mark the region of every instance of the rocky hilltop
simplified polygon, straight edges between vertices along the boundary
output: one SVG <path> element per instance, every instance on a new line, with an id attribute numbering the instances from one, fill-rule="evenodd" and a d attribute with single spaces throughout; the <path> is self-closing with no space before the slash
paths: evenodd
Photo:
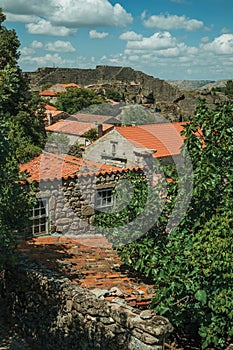
<path id="1" fill-rule="evenodd" d="M 216 95 L 212 96 L 211 91 L 188 91 L 180 90 L 177 86 L 170 84 L 164 80 L 159 79 L 148 75 L 140 71 L 136 71 L 129 67 L 109 66 L 98 66 L 94 69 L 64 68 L 40 68 L 33 72 L 24 72 L 30 83 L 32 89 L 41 90 L 42 86 L 47 84 L 66 83 L 75 83 L 84 87 L 88 87 L 96 91 L 112 88 L 121 93 L 123 98 L 126 103 L 135 103 L 139 104 L 150 105 L 152 109 L 160 113 L 169 120 L 186 120 L 192 116 L 198 103 L 199 98 L 205 98 L 210 106 L 217 102 L 219 102 L 225 97 Z"/>

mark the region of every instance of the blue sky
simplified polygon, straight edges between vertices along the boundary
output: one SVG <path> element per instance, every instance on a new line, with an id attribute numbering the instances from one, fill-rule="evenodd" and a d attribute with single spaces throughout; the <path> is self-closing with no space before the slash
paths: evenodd
<path id="1" fill-rule="evenodd" d="M 158 78 L 167 80 L 180 79 L 205 79 L 216 80 L 233 78 L 233 0 L 121 0 L 117 1 L 95 0 L 0 0 L 0 5 L 7 18 L 6 27 L 15 29 L 21 43 L 21 56 L 19 63 L 23 71 L 33 71 L 40 67 L 61 67 L 94 68 L 99 65 L 127 66 Z"/>

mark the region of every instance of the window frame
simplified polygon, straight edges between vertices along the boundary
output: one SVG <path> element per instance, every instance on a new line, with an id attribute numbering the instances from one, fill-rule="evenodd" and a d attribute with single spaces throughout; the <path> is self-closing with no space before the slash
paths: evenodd
<path id="1" fill-rule="evenodd" d="M 49 234 L 49 202 L 48 198 L 38 198 L 37 201 L 36 205 L 31 209 L 31 216 L 29 217 L 30 227 L 30 235 L 35 236 L 37 236 Z"/>
<path id="2" fill-rule="evenodd" d="M 95 198 L 95 210 L 98 211 L 104 211 L 113 208 L 114 203 L 113 188 L 114 187 L 108 187 L 110 188 L 106 188 L 96 189 Z"/>

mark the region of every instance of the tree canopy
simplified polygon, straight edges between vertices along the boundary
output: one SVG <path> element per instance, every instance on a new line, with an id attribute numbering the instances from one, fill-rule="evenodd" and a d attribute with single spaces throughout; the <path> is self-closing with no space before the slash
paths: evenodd
<path id="1" fill-rule="evenodd" d="M 233 126 L 233 103 L 217 105 L 214 109 L 208 109 L 205 101 L 201 101 L 192 120 L 186 124 L 184 133 L 185 137 L 183 155 L 187 149 L 192 161 L 193 173 L 193 189 L 191 193 L 191 199 L 184 218 L 170 233 L 166 233 L 165 228 L 170 216 L 176 196 L 178 183 L 182 179 L 174 177 L 168 188 L 167 203 L 156 225 L 140 239 L 118 250 L 127 263 L 131 264 L 138 270 L 151 277 L 156 285 L 156 293 L 152 305 L 157 313 L 168 317 L 173 324 L 179 328 L 201 338 L 202 348 L 213 347 L 220 349 L 233 339 L 233 284 L 232 244 L 233 234 L 233 181 L 232 170 L 233 148 L 232 140 Z M 184 172 L 183 178 L 191 175 Z"/>
<path id="2" fill-rule="evenodd" d="M 19 43 L 16 34 L 14 30 L 9 30 L 1 24 L 6 19 L 0 8 L 0 122 L 1 126 L 0 131 L 0 191 L 1 195 L 0 200 L 0 266 L 10 259 L 11 253 L 15 243 L 15 235 L 19 233 L 25 225 L 29 211 L 30 205 L 32 198 L 22 187 L 23 185 L 22 180 L 19 174 L 19 162 L 28 160 L 34 155 L 40 152 L 45 140 L 45 134 L 42 120 L 43 116 L 43 110 L 38 109 L 38 101 L 31 98 L 27 91 L 27 85 L 23 78 L 22 73 L 17 64 Z"/>
<path id="3" fill-rule="evenodd" d="M 54 105 L 60 110 L 62 110 L 70 114 L 73 114 L 92 105 L 101 104 L 105 102 L 105 101 L 102 97 L 98 95 L 93 91 L 89 89 L 85 88 L 68 87 L 66 92 L 61 92 L 63 93 L 58 94 L 57 101 Z"/>
<path id="4" fill-rule="evenodd" d="M 44 145 L 46 137 L 43 119 L 43 108 L 39 107 L 40 101 L 29 93 L 28 85 L 24 78 L 21 70 L 17 63 L 19 56 L 19 52 L 18 51 L 20 43 L 14 30 L 8 30 L 3 24 L 6 16 L 0 11 L 0 122 L 4 117 L 8 119 L 10 131 L 9 132 L 14 145 L 15 155 L 19 162 L 23 162 L 28 160 L 40 152 Z"/>

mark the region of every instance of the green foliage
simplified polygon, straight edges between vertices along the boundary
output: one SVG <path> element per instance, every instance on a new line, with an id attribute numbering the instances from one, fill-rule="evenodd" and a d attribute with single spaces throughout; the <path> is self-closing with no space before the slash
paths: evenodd
<path id="1" fill-rule="evenodd" d="M 7 261 L 9 261 L 12 256 L 12 251 L 14 247 L 16 234 L 22 229 L 23 229 L 27 219 L 27 215 L 30 205 L 31 197 L 24 191 L 22 189 L 21 179 L 18 173 L 18 165 L 14 155 L 11 139 L 9 137 L 9 122 L 2 119 L 0 131 L 0 161 L 1 165 L 0 170 L 0 191 L 1 195 L 0 200 L 0 267 Z"/>
<path id="2" fill-rule="evenodd" d="M 28 160 L 34 155 L 38 153 L 43 145 L 45 140 L 45 132 L 43 124 L 43 110 L 39 108 L 36 100 L 31 98 L 27 91 L 27 85 L 22 76 L 22 73 L 17 64 L 19 43 L 14 30 L 8 30 L 1 23 L 6 19 L 0 8 L 0 115 L 0 187 L 0 266 L 11 260 L 12 254 L 16 242 L 15 237 L 24 227 L 27 221 L 27 216 L 29 212 L 30 204 L 34 199 L 26 190 L 19 173 L 18 162 Z"/>
<path id="3" fill-rule="evenodd" d="M 111 99 L 115 101 L 120 102 L 122 100 L 122 96 L 121 93 L 120 93 L 117 91 L 113 89 L 107 89 L 105 93 L 105 96 L 109 99 Z"/>
<path id="4" fill-rule="evenodd" d="M 149 176 L 142 171 L 137 173 L 130 171 L 125 174 L 123 178 L 119 179 L 114 191 L 114 205 L 110 212 L 109 211 L 103 212 L 96 212 L 94 224 L 115 246 L 120 245 L 120 246 L 136 239 L 144 234 L 154 221 L 154 216 L 160 211 L 163 201 L 161 198 L 159 190 L 160 186 L 153 188 L 150 184 Z"/>
<path id="5" fill-rule="evenodd" d="M 17 60 L 19 57 L 18 49 L 20 44 L 14 30 L 8 30 L 3 24 L 0 28 L 0 122 L 2 122 L 6 116 L 10 126 L 9 134 L 14 142 L 14 152 L 18 161 L 21 162 L 28 160 L 41 151 L 45 143 L 46 137 L 43 119 L 43 107 L 38 107 L 40 102 L 39 98 L 31 95 L 28 91 L 28 87 L 27 83 L 23 78 L 22 73 L 17 64 Z M 0 10 L 0 18 L 2 22 L 5 17 Z"/>
<path id="6" fill-rule="evenodd" d="M 228 80 L 226 84 L 226 86 L 220 87 L 216 87 L 211 90 L 214 91 L 215 93 L 215 91 L 224 93 L 226 95 L 231 98 L 233 97 L 233 80 Z"/>
<path id="7" fill-rule="evenodd" d="M 69 87 L 66 92 L 65 92 L 58 94 L 57 101 L 54 105 L 60 110 L 62 110 L 68 113 L 73 114 L 91 105 L 100 104 L 105 102 L 104 99 L 91 90 L 86 88 L 78 89 L 80 88 L 73 87 Z"/>
<path id="8" fill-rule="evenodd" d="M 194 117 L 185 127 L 185 146 L 188 151 L 192 161 L 194 182 L 191 201 L 184 218 L 178 226 L 174 227 L 170 234 L 166 234 L 164 229 L 174 203 L 177 180 L 175 179 L 168 190 L 167 202 L 157 224 L 139 240 L 118 250 L 126 262 L 153 279 L 156 286 L 156 292 L 152 306 L 156 312 L 169 318 L 174 325 L 190 333 L 198 333 L 202 340 L 202 348 L 213 347 L 219 349 L 226 346 L 226 342 L 233 340 L 233 274 L 232 253 L 233 225 L 233 181 L 232 170 L 233 148 L 232 142 L 233 124 L 233 104 L 220 104 L 213 110 L 208 109 L 204 101 L 200 101 Z"/>
<path id="9" fill-rule="evenodd" d="M 79 143 L 77 142 L 74 143 L 74 144 L 70 146 L 68 153 L 68 155 L 70 155 L 74 157 L 81 158 L 82 158 L 82 154 L 84 150 L 83 149 Z"/>
<path id="10" fill-rule="evenodd" d="M 97 129 L 93 128 L 89 130 L 82 135 L 84 137 L 87 139 L 91 142 L 95 141 L 98 137 L 98 133 Z"/>

